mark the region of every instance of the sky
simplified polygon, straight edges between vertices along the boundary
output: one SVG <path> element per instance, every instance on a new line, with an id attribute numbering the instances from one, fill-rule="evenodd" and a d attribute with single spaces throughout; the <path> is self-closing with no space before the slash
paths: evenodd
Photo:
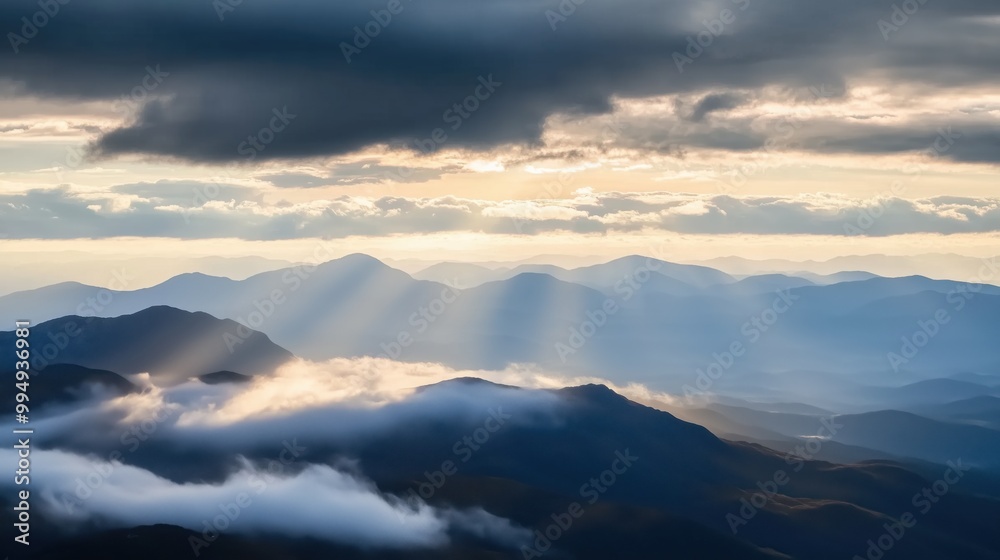
<path id="1" fill-rule="evenodd" d="M 344 254 L 359 251 L 396 259 L 516 260 L 544 253 L 607 257 L 661 250 L 665 260 L 692 261 L 724 256 L 821 260 L 847 254 L 913 255 L 928 252 L 986 256 L 1000 254 L 1000 197 L 996 192 L 1000 154 L 1000 4 L 984 0 L 785 2 L 774 0 L 653 1 L 641 0 L 384 0 L 348 3 L 307 0 L 182 0 L 55 2 L 46 13 L 35 1 L 11 0 L 0 5 L 5 44 L 0 49 L 0 251 L 14 261 L 19 255 L 60 253 L 255 256 L 301 261 L 324 239 Z"/>

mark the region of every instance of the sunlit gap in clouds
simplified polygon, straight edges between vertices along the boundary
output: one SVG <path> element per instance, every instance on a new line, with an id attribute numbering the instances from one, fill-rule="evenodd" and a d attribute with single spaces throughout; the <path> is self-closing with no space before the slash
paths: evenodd
<path id="1" fill-rule="evenodd" d="M 601 378 L 568 376 L 544 371 L 533 365 L 514 365 L 501 370 L 456 370 L 437 363 L 410 363 L 370 357 L 338 358 L 322 362 L 295 359 L 278 368 L 273 374 L 255 376 L 248 384 L 210 385 L 195 381 L 166 388 L 151 387 L 142 393 L 122 396 L 103 403 L 101 408 L 121 411 L 120 418 L 149 418 L 158 410 L 166 409 L 177 414 L 177 427 L 218 426 L 232 425 L 246 420 L 261 421 L 270 418 L 288 417 L 303 411 L 330 409 L 353 411 L 374 410 L 424 397 L 416 394 L 419 388 L 458 378 L 477 378 L 503 385 L 528 389 L 555 389 L 592 383 L 603 384 L 624 395 L 652 405 L 677 402 L 676 397 L 633 383 L 622 386 Z M 478 391 L 465 386 L 457 388 L 455 398 L 474 399 Z"/>
<path id="2" fill-rule="evenodd" d="M 144 390 L 110 399 L 100 392 L 80 403 L 50 409 L 36 427 L 45 434 L 41 441 L 69 439 L 111 449 L 120 449 L 122 435 L 135 427 L 158 439 L 180 437 L 229 447 L 267 436 L 281 439 L 290 433 L 327 439 L 393 429 L 400 422 L 429 416 L 479 418 L 491 407 L 503 406 L 505 410 L 552 410 L 561 402 L 557 395 L 546 390 L 596 383 L 605 385 L 632 400 L 663 409 L 682 400 L 635 383 L 619 385 L 602 378 L 581 376 L 575 377 L 541 370 L 537 365 L 513 365 L 501 370 L 459 370 L 435 363 L 407 363 L 380 358 L 365 357 L 359 358 L 338 358 L 322 362 L 295 359 L 278 368 L 273 374 L 254 376 L 250 383 L 209 385 L 195 379 L 161 388 L 145 373 L 128 377 Z M 462 383 L 444 386 L 435 384 L 460 378 L 478 378 L 504 386 Z M 81 425 L 90 426 L 83 433 L 78 430 Z M 14 428 L 11 422 L 0 427 Z M 429 391 L 419 389 L 434 385 Z"/>

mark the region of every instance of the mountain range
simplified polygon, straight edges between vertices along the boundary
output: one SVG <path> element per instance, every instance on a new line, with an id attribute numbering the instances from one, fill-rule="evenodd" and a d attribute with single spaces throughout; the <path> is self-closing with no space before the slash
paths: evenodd
<path id="1" fill-rule="evenodd" d="M 783 372 L 751 371 L 714 380 L 708 404 L 641 391 L 631 400 L 598 383 L 559 389 L 521 389 L 467 377 L 430 385 L 371 409 L 310 399 L 305 407 L 217 422 L 154 424 L 136 451 L 120 457 L 123 464 L 176 484 L 225 484 L 244 461 L 267 463 L 275 452 L 265 442 L 276 435 L 307 451 L 285 476 L 301 476 L 313 465 L 332 465 L 362 473 L 379 495 L 403 504 L 429 481 L 435 490 L 419 499 L 439 511 L 483 511 L 507 521 L 521 544 L 501 543 L 493 532 L 456 525 L 449 529 L 447 543 L 420 550 L 389 550 L 270 532 L 226 532 L 205 557 L 311 557 L 329 555 L 350 558 L 525 558 L 537 553 L 569 558 L 609 557 L 625 549 L 634 558 L 660 558 L 666 549 L 681 558 L 862 558 L 885 532 L 899 531 L 906 512 L 920 520 L 892 545 L 893 553 L 908 558 L 995 558 L 1000 544 L 991 530 L 1000 520 L 1000 430 L 996 429 L 1000 377 L 986 369 L 908 383 L 879 384 L 885 377 L 820 371 Z M 31 339 L 40 362 L 31 381 L 36 414 L 50 419 L 36 438 L 38 448 L 103 457 L 123 448 L 123 415 L 115 410 L 160 395 L 182 411 L 217 398 L 259 402 L 239 395 L 263 391 L 276 370 L 298 359 L 265 333 L 208 313 L 158 305 L 114 317 L 67 315 L 33 325 Z M 422 297 L 441 300 L 447 311 L 437 314 L 433 335 L 469 341 L 463 361 L 532 360 L 532 352 L 567 321 L 587 320 L 609 300 L 608 292 L 534 271 L 463 290 L 415 279 L 364 257 L 309 268 L 241 282 L 189 274 L 143 291 L 114 293 L 106 313 L 153 298 L 180 298 L 203 305 L 230 305 L 294 276 L 302 281 L 262 322 L 262 329 L 292 320 L 278 309 L 308 310 L 292 296 L 302 289 L 320 309 L 339 308 L 362 333 L 369 324 L 391 329 L 394 314 L 382 315 L 368 306 L 390 291 L 406 302 Z M 35 520 L 35 532 L 48 544 L 33 551 L 33 558 L 62 559 L 97 549 L 166 559 L 187 549 L 203 533 L 191 524 L 128 525 L 92 518 L 85 531 L 71 530 L 48 511 Z M 808 334 L 807 316 L 832 311 L 818 294 L 833 293 L 858 305 L 848 315 L 874 327 L 914 317 L 906 303 L 947 303 L 948 294 L 933 290 L 935 280 L 879 278 L 824 286 L 804 282 L 780 321 Z M 603 327 L 649 342 L 644 330 L 679 324 L 669 317 L 648 317 L 649 306 L 670 300 L 709 330 L 713 321 L 765 303 L 771 310 L 780 295 L 756 293 L 735 281 L 702 286 L 697 295 L 681 297 L 633 287 L 634 300 L 622 300 Z M 314 309 L 308 325 L 286 324 L 300 334 L 334 325 L 344 337 L 353 334 L 346 320 L 332 322 Z M 948 496 L 934 502 L 920 497 L 944 479 Z M 491 435 L 484 431 L 483 416 L 509 420 Z M 953 353 L 956 342 L 941 332 L 932 339 Z M 457 473 L 439 476 L 445 460 L 461 465 Z M 545 536 L 553 523 L 570 523 L 554 538 Z M 0 345 L 13 346 L 14 332 L 0 332 Z M 189 410 L 196 418 L 225 406 Z M 594 336 L 590 342 L 597 349 L 612 339 Z M 968 317 L 984 318 L 987 312 L 970 307 Z M 976 292 L 976 305 L 996 296 Z M 13 522 L 5 493 L 4 521 Z M 636 378 L 607 369 L 605 377 Z M 3 402 L 14 402 L 9 386 L 3 390 Z M 689 337 L 706 334 L 687 323 Z M 92 427 L 85 434 L 74 428 L 81 421 Z"/>
<path id="2" fill-rule="evenodd" d="M 150 288 L 119 292 L 70 282 L 0 297 L 0 315 L 41 321 L 69 315 L 107 317 L 131 314 L 156 305 L 209 313 L 261 332 L 296 355 L 316 360 L 356 356 L 385 356 L 404 361 L 436 361 L 453 367 L 496 369 L 529 362 L 547 369 L 587 375 L 610 373 L 614 379 L 640 381 L 665 390 L 677 391 L 719 360 L 726 372 L 724 383 L 738 382 L 739 376 L 753 372 L 800 371 L 861 372 L 902 383 L 938 376 L 942 370 L 989 372 L 1000 366 L 990 329 L 1000 311 L 1000 287 L 915 277 L 889 278 L 878 277 L 821 285 L 807 279 L 782 275 L 755 276 L 738 280 L 710 268 L 675 264 L 637 256 L 572 270 L 549 266 L 528 266 L 508 278 L 466 286 L 458 276 L 448 284 L 415 278 L 365 255 L 353 255 L 314 266 L 303 265 L 259 274 L 240 280 L 186 273 Z M 736 344 L 744 351 L 728 365 L 727 353 Z M 457 270 L 460 265 L 441 265 L 440 271 Z"/>

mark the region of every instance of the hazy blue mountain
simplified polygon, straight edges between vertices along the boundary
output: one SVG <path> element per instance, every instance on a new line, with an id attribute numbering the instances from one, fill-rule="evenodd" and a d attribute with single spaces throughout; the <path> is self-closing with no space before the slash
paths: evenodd
<path id="1" fill-rule="evenodd" d="M 878 451 L 902 458 L 912 458 L 941 464 L 960 458 L 969 464 L 985 469 L 1000 470 L 1000 431 L 972 425 L 941 421 L 898 410 L 885 410 L 867 413 L 833 416 L 833 421 L 838 427 L 830 439 L 839 443 Z M 830 428 L 822 428 L 825 424 L 822 418 L 794 414 L 765 412 L 716 404 L 707 409 L 722 415 L 735 424 L 769 431 L 793 438 L 804 438 L 830 435 Z"/>
<path id="2" fill-rule="evenodd" d="M 717 404 L 710 404 L 706 409 L 717 413 L 740 425 L 761 428 L 791 438 L 815 437 L 820 433 L 824 426 L 823 418 L 817 416 L 786 413 L 767 412 L 746 408 Z"/>
<path id="3" fill-rule="evenodd" d="M 495 281 L 502 280 L 526 273 L 535 274 L 543 274 L 567 281 L 573 276 L 573 270 L 578 270 L 551 264 L 539 263 L 526 263 L 507 269 L 501 270 L 499 275 L 495 276 L 492 280 Z"/>
<path id="4" fill-rule="evenodd" d="M 894 408 L 911 407 L 924 404 L 929 405 L 940 404 L 969 399 L 976 397 L 1000 394 L 1000 389 L 988 387 L 974 383 L 948 378 L 941 378 L 922 381 L 895 388 L 871 388 L 866 392 L 858 394 L 857 398 L 860 403 L 874 402 L 885 408 Z"/>
<path id="5" fill-rule="evenodd" d="M 792 402 L 757 402 L 720 395 L 716 395 L 716 401 L 720 404 L 753 409 L 765 412 L 779 412 L 804 415 L 819 416 L 831 415 L 835 412 L 808 404 Z"/>
<path id="6" fill-rule="evenodd" d="M 950 378 L 962 381 L 965 381 L 991 387 L 1000 387 L 1000 375 L 996 374 L 989 374 L 989 372 L 977 373 L 965 371 L 949 376 Z"/>
<path id="7" fill-rule="evenodd" d="M 886 277 L 896 277 L 917 274 L 933 274 L 942 278 L 976 278 L 983 268 L 984 258 L 954 254 L 926 253 L 911 255 L 886 255 L 882 254 L 852 255 L 836 257 L 823 261 L 810 260 L 804 261 L 795 261 L 783 259 L 752 260 L 735 256 L 723 257 L 706 260 L 700 264 L 717 268 L 734 274 L 745 275 L 780 272 L 798 275 L 798 271 L 804 270 L 823 275 L 835 274 L 845 271 L 864 271 Z"/>
<path id="8" fill-rule="evenodd" d="M 849 311 L 883 299 L 929 292 L 944 294 L 953 294 L 951 298 L 960 297 L 957 292 L 966 293 L 969 285 L 965 282 L 946 280 L 935 280 L 920 276 L 910 276 L 897 278 L 888 278 L 878 277 L 863 281 L 845 282 L 824 286 L 810 286 L 799 288 L 797 293 L 803 298 L 804 307 L 816 305 L 821 309 L 829 311 L 836 310 L 836 306 L 840 306 L 840 312 Z M 1000 287 L 989 285 L 980 285 L 980 295 L 1000 295 Z"/>
<path id="9" fill-rule="evenodd" d="M 613 260 L 607 263 L 573 269 L 562 279 L 586 285 L 606 287 L 612 287 L 625 278 L 635 275 L 643 270 L 647 270 L 697 288 L 703 288 L 714 285 L 735 282 L 734 278 L 727 274 L 718 270 L 702 266 L 694 265 L 678 264 L 637 255 L 633 255 Z"/>
<path id="10" fill-rule="evenodd" d="M 670 412 L 675 416 L 683 420 L 705 427 L 718 437 L 733 441 L 742 441 L 762 443 L 773 449 L 781 449 L 773 442 L 780 442 L 791 447 L 802 440 L 758 426 L 745 424 L 736 421 L 717 411 L 706 408 L 681 408 Z"/>
<path id="11" fill-rule="evenodd" d="M 708 294 L 730 297 L 742 297 L 763 294 L 793 288 L 801 288 L 805 286 L 812 286 L 817 285 L 806 279 L 780 274 L 767 274 L 769 275 L 750 276 L 734 282 L 710 286 L 706 290 Z"/>
<path id="12" fill-rule="evenodd" d="M 819 274 L 803 271 L 790 272 L 789 275 L 807 280 L 819 285 L 827 285 L 845 282 L 851 282 L 867 280 L 878 277 L 878 275 L 869 272 L 861 271 L 846 271 L 829 274 Z"/>
<path id="13" fill-rule="evenodd" d="M 973 466 L 995 470 L 1000 468 L 1000 431 L 975 426 L 938 421 L 902 411 L 883 411 L 838 417 L 838 421 L 846 425 L 835 438 L 838 442 L 881 450 L 898 456 L 915 458 L 942 464 L 959 459 Z"/>
<path id="14" fill-rule="evenodd" d="M 753 383 L 765 383 L 771 391 L 785 396 L 790 400 L 806 401 L 812 403 L 827 403 L 826 408 L 840 413 L 853 412 L 867 412 L 889 409 L 908 409 L 923 405 L 936 405 L 981 395 L 995 395 L 1000 393 L 997 388 L 949 378 L 928 379 L 900 385 L 887 386 L 874 384 L 889 378 L 897 383 L 903 379 L 901 374 L 891 372 L 883 376 L 867 376 L 863 375 L 843 376 L 826 373 L 813 374 L 796 373 L 748 376 L 743 384 L 726 386 L 738 390 L 743 390 L 751 394 L 755 391 Z M 769 410 L 766 406 L 745 401 L 719 399 L 719 403 L 761 410 Z M 771 411 L 812 414 L 807 407 L 800 410 L 784 409 L 770 409 Z"/>
<path id="15" fill-rule="evenodd" d="M 0 313 L 39 321 L 50 315 L 121 316 L 159 304 L 231 319 L 268 335 L 276 343 L 303 357 L 320 360 L 338 356 L 383 355 L 400 359 L 438 361 L 457 367 L 494 368 L 525 361 L 574 373 L 615 376 L 617 380 L 644 381 L 658 388 L 679 391 L 709 367 L 724 367 L 726 375 L 712 384 L 722 387 L 743 383 L 743 376 L 761 372 L 818 371 L 872 375 L 869 385 L 897 383 L 963 372 L 1000 371 L 1000 359 L 990 332 L 1000 311 L 1000 288 L 984 287 L 979 293 L 963 292 L 964 283 L 932 280 L 923 277 L 881 278 L 822 286 L 779 274 L 735 281 L 715 270 L 634 257 L 571 270 L 542 266 L 558 274 L 525 273 L 473 287 L 453 286 L 413 278 L 366 255 L 351 255 L 316 266 L 303 266 L 262 273 L 240 281 L 195 274 L 183 275 L 148 289 L 116 293 L 76 284 L 65 284 L 0 298 Z M 739 395 L 756 400 L 804 400 L 746 380 L 756 393 Z M 927 343 L 917 331 L 941 310 L 949 314 Z M 828 398 L 838 395 L 837 379 L 830 379 Z M 726 357 L 735 343 L 743 355 Z M 909 347 L 916 332 L 920 347 Z"/>
<path id="16" fill-rule="evenodd" d="M 11 320 L 26 320 L 37 323 L 58 317 L 73 314 L 100 314 L 100 311 L 115 312 L 106 306 L 107 302 L 113 300 L 117 293 L 112 291 L 75 282 L 66 282 L 35 289 L 16 292 L 0 297 L 0 315 Z M 103 306 L 98 300 L 104 291 Z M 91 306 L 101 306 L 99 310 Z M 113 295 L 109 300 L 108 295 Z"/>
<path id="17" fill-rule="evenodd" d="M 823 442 L 821 447 L 810 458 L 814 460 L 847 465 L 860 464 L 876 461 L 890 462 L 903 465 L 931 478 L 938 476 L 942 468 L 936 463 L 929 463 L 898 456 L 878 450 L 845 444 L 835 441 L 828 440 Z M 804 449 L 809 440 L 784 437 L 780 439 L 752 438 L 749 441 L 792 456 Z M 934 468 L 924 472 L 913 467 L 918 464 L 923 465 L 933 464 Z M 976 471 L 981 473 L 986 471 Z"/>
<path id="18" fill-rule="evenodd" d="M 488 282 L 505 280 L 526 273 L 549 275 L 557 279 L 582 285 L 606 292 L 612 292 L 631 276 L 652 272 L 654 277 L 649 282 L 663 292 L 678 295 L 691 295 L 709 286 L 734 282 L 734 278 L 717 270 L 702 266 L 671 263 L 662 260 L 633 255 L 600 264 L 569 269 L 549 264 L 522 264 L 512 268 L 491 269 L 477 265 L 464 263 L 441 263 L 414 274 L 415 278 L 440 282 L 453 278 L 463 278 L 472 287 Z"/>
<path id="19" fill-rule="evenodd" d="M 1000 397 L 987 395 L 972 397 L 941 404 L 925 405 L 908 408 L 909 411 L 927 417 L 946 421 L 970 424 L 1000 430 Z"/>
<path id="20" fill-rule="evenodd" d="M 440 283 L 453 282 L 457 280 L 459 285 L 466 287 L 477 286 L 487 282 L 503 279 L 509 276 L 509 268 L 493 269 L 470 263 L 442 262 L 431 266 L 411 275 L 416 279 L 432 281 Z"/>
<path id="21" fill-rule="evenodd" d="M 143 306 L 164 305 L 195 311 L 203 311 L 213 307 L 217 303 L 217 299 L 220 295 L 241 293 L 244 283 L 227 278 L 214 276 L 198 273 L 188 273 L 173 277 L 155 286 L 126 293 L 116 293 L 116 297 L 120 297 L 134 308 Z"/>
<path id="22" fill-rule="evenodd" d="M 562 336 L 568 340 L 570 331 L 587 320 L 587 312 L 601 309 L 607 297 L 597 290 L 556 279 L 548 275 L 536 273 L 522 273 L 508 280 L 488 283 L 465 291 L 457 301 L 448 308 L 420 340 L 427 340 L 432 347 L 449 348 L 448 352 L 461 359 L 464 366 L 502 367 L 509 363 L 518 362 L 549 363 L 559 356 L 554 347 Z M 422 352 L 420 345 L 414 345 L 413 352 Z M 455 345 L 449 345 L 449 341 L 462 341 Z"/>

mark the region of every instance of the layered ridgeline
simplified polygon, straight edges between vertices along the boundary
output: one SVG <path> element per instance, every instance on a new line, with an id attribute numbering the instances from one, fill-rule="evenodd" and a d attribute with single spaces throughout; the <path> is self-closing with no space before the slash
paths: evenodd
<path id="1" fill-rule="evenodd" d="M 887 278 L 851 274 L 840 277 L 807 278 L 784 275 L 764 275 L 737 280 L 717 270 L 632 256 L 596 266 L 568 270 L 551 266 L 527 266 L 505 271 L 478 270 L 467 265 L 439 265 L 418 280 L 365 255 L 353 255 L 316 266 L 302 266 L 263 273 L 240 281 L 189 273 L 149 288 L 120 292 L 70 282 L 0 297 L 0 315 L 40 321 L 70 315 L 107 317 L 134 313 L 158 305 L 203 312 L 256 329 L 299 356 L 316 359 L 344 356 L 384 356 L 405 361 L 437 361 L 454 367 L 496 369 L 515 363 L 534 363 L 548 369 L 641 381 L 674 392 L 715 368 L 712 383 L 725 383 L 736 372 L 818 371 L 858 373 L 910 381 L 968 371 L 986 373 L 1000 367 L 991 330 L 1000 311 L 1000 287 L 917 277 Z M 716 380 L 720 368 L 728 374 Z"/>

